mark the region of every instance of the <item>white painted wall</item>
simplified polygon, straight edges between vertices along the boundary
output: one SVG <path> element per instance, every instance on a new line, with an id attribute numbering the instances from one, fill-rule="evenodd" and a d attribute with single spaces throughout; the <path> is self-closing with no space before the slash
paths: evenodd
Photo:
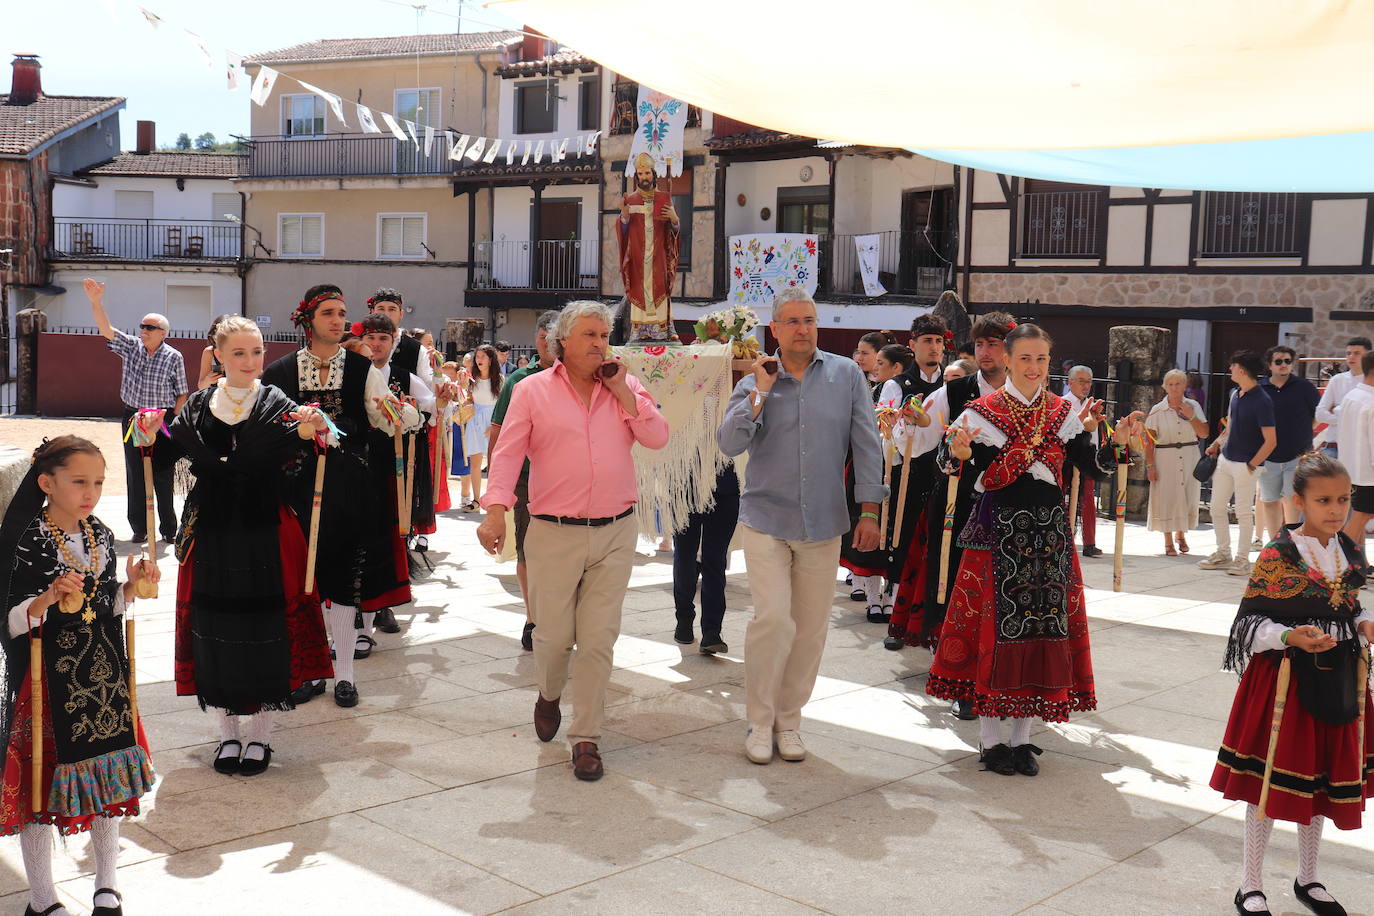
<path id="1" fill-rule="evenodd" d="M 588 133 L 579 127 L 579 85 L 582 78 L 600 74 L 599 70 L 589 73 L 580 72 L 559 76 L 553 80 L 559 97 L 556 101 L 557 114 L 555 131 L 545 133 L 516 133 L 515 114 L 516 87 L 546 83 L 546 78 L 500 79 L 497 119 L 499 137 L 505 140 L 518 140 L 521 154 L 526 140 L 534 141 L 556 139 Z M 601 123 L 605 124 L 607 120 L 607 107 L 610 103 L 607 91 L 606 76 L 601 74 L 602 100 Z M 504 156 L 504 145 L 499 156 Z M 546 155 L 549 148 L 546 142 Z"/>
<path id="2" fill-rule="evenodd" d="M 1361 263 L 1366 206 L 1366 202 L 1361 199 L 1342 199 L 1338 200 L 1318 200 L 1312 202 L 1309 265 L 1357 265 Z"/>
<path id="3" fill-rule="evenodd" d="M 777 188 L 782 187 L 806 187 L 825 192 L 829 181 L 828 162 L 820 156 L 793 159 L 732 164 L 727 171 L 724 223 L 726 236 L 741 234 L 770 233 L 776 231 L 777 207 Z M 809 181 L 802 181 L 800 175 L 802 167 L 811 167 L 812 175 Z M 837 192 L 837 208 L 845 206 L 845 197 Z M 771 213 L 765 221 L 761 216 L 761 210 L 766 207 Z M 746 204 L 741 207 L 737 201 L 742 192 L 746 197 Z"/>
<path id="4" fill-rule="evenodd" d="M 231 269 L 196 270 L 142 269 L 100 269 L 87 266 L 79 270 L 54 270 L 52 284 L 67 290 L 60 296 L 37 296 L 35 305 L 47 313 L 50 328 L 64 325 L 87 327 L 95 326 L 90 306 L 82 289 L 83 279 L 91 277 L 105 284 L 104 303 L 111 322 L 116 327 L 133 333 L 145 313 L 156 312 L 167 314 L 174 331 L 205 331 L 215 316 L 226 313 L 238 314 L 241 306 L 241 282 Z M 169 308 L 169 286 L 201 287 L 209 290 L 202 306 Z M 186 301 L 186 297 L 177 297 L 174 292 L 172 301 Z"/>
<path id="5" fill-rule="evenodd" d="M 534 192 L 526 187 L 495 188 L 493 218 L 493 270 L 496 280 L 504 285 L 520 286 L 529 283 L 529 259 L 515 243 L 528 243 L 531 239 L 531 206 Z M 545 188 L 544 199 L 577 199 L 581 204 L 580 238 L 582 242 L 579 266 L 582 274 L 596 274 L 599 245 L 598 188 L 593 185 L 562 185 Z"/>
<path id="6" fill-rule="evenodd" d="M 153 191 L 153 219 L 183 220 L 197 222 L 222 221 L 225 214 L 215 212 L 212 203 L 214 193 L 236 193 L 236 187 L 227 179 L 184 179 L 184 190 L 178 191 L 174 178 L 119 177 L 99 176 L 94 179 L 96 187 L 77 186 L 63 183 L 55 185 L 53 191 L 53 213 L 55 218 L 70 217 L 115 217 L 115 191 Z M 239 215 L 240 209 L 235 207 L 234 214 Z"/>
<path id="7" fill-rule="evenodd" d="M 1185 204 L 1170 204 L 1154 207 L 1153 238 L 1151 261 L 1153 266 L 1188 266 L 1189 239 L 1192 206 Z"/>

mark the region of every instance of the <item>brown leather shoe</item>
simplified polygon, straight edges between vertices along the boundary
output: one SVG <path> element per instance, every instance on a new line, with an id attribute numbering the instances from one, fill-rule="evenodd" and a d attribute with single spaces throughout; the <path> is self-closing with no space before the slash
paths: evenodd
<path id="1" fill-rule="evenodd" d="M 533 718 L 536 734 L 542 742 L 549 742 L 557 735 L 561 722 L 561 712 L 558 698 L 551 700 L 545 700 L 541 693 L 535 705 Z"/>
<path id="2" fill-rule="evenodd" d="M 595 781 L 601 778 L 604 773 L 603 764 L 596 744 L 592 742 L 579 742 L 573 746 L 572 753 L 573 768 L 574 774 L 579 780 L 588 781 Z"/>

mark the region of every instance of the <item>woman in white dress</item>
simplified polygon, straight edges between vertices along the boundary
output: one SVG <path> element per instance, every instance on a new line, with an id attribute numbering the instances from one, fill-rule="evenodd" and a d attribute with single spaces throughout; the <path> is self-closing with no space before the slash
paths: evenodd
<path id="1" fill-rule="evenodd" d="M 465 453 L 470 463 L 469 478 L 471 490 L 471 501 L 464 506 L 464 511 L 476 511 L 482 492 L 482 473 L 484 457 L 487 450 L 487 436 L 495 403 L 500 392 L 502 381 L 496 351 L 490 344 L 484 344 L 473 352 L 474 360 L 472 375 L 468 383 L 468 390 L 475 411 L 464 427 L 463 443 Z"/>
<path id="2" fill-rule="evenodd" d="M 1145 448 L 1149 480 L 1151 484 L 1148 512 L 1148 530 L 1163 531 L 1166 555 L 1171 556 L 1189 552 L 1185 531 L 1197 527 L 1201 485 L 1191 474 L 1199 458 L 1198 439 L 1208 436 L 1208 426 L 1200 403 L 1185 396 L 1187 374 L 1175 368 L 1167 373 L 1162 383 L 1167 396 L 1151 409 L 1144 424 L 1154 437 L 1146 437 Z"/>

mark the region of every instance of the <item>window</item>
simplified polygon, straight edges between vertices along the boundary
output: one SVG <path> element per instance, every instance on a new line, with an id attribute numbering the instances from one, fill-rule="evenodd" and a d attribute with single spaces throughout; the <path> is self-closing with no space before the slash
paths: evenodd
<path id="1" fill-rule="evenodd" d="M 241 206 L 242 199 L 238 193 L 230 192 L 223 193 L 215 191 L 212 195 L 212 204 L 209 219 L 216 221 L 223 221 L 230 215 L 237 217 L 241 217 Z"/>
<path id="2" fill-rule="evenodd" d="M 395 91 L 395 107 L 396 115 L 399 119 L 412 121 L 419 126 L 437 127 L 441 124 L 440 113 L 440 90 L 436 88 L 426 89 L 403 89 Z"/>
<path id="3" fill-rule="evenodd" d="M 557 111 L 558 99 L 557 82 L 550 80 L 541 81 L 516 87 L 516 116 L 515 133 L 520 134 L 549 133 L 557 130 Z"/>
<path id="4" fill-rule="evenodd" d="M 609 133 L 613 135 L 629 135 L 635 132 L 637 125 L 637 116 L 636 111 L 638 96 L 638 83 L 622 80 L 613 84 L 613 110 Z"/>
<path id="5" fill-rule="evenodd" d="M 282 257 L 323 257 L 324 218 L 323 214 L 279 214 L 279 230 L 278 255 Z"/>
<path id="6" fill-rule="evenodd" d="M 322 136 L 325 132 L 325 103 L 323 99 L 312 94 L 282 95 L 283 135 L 287 137 L 310 136 Z"/>
<path id="7" fill-rule="evenodd" d="M 115 195 L 115 217 L 125 219 L 151 219 L 153 215 L 153 191 L 120 191 L 116 190 Z"/>
<path id="8" fill-rule="evenodd" d="M 1049 257 L 1100 257 L 1104 248 L 1102 211 L 1105 201 L 1105 189 L 1101 187 L 1024 178 L 1024 190 L 1022 195 L 1021 256 L 1026 258 Z"/>
<path id="9" fill-rule="evenodd" d="M 579 83 L 579 130 L 590 131 L 599 129 L 600 123 L 601 82 L 600 77 L 582 78 Z"/>
<path id="10" fill-rule="evenodd" d="M 827 235 L 831 230 L 829 192 L 827 187 L 784 187 L 777 189 L 776 232 Z"/>
<path id="11" fill-rule="evenodd" d="M 426 224 L 427 220 L 426 214 L 379 214 L 378 223 L 378 257 L 390 259 L 421 259 L 425 257 Z"/>
<path id="12" fill-rule="evenodd" d="M 1203 196 L 1203 216 L 1199 223 L 1198 256 L 1203 257 L 1297 257 L 1301 255 L 1298 233 L 1298 197 L 1295 193 L 1205 192 Z"/>

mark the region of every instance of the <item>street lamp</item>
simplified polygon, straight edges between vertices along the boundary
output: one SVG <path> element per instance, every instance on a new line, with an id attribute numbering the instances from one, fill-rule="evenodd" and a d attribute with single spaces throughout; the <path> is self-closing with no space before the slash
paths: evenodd
<path id="1" fill-rule="evenodd" d="M 261 231 L 245 222 L 239 217 L 233 214 L 227 213 L 223 215 L 226 219 L 239 224 L 245 228 L 252 230 L 257 236 L 253 243 L 256 249 L 261 249 L 266 252 L 269 257 L 274 257 L 273 252 L 262 243 L 262 235 Z"/>

